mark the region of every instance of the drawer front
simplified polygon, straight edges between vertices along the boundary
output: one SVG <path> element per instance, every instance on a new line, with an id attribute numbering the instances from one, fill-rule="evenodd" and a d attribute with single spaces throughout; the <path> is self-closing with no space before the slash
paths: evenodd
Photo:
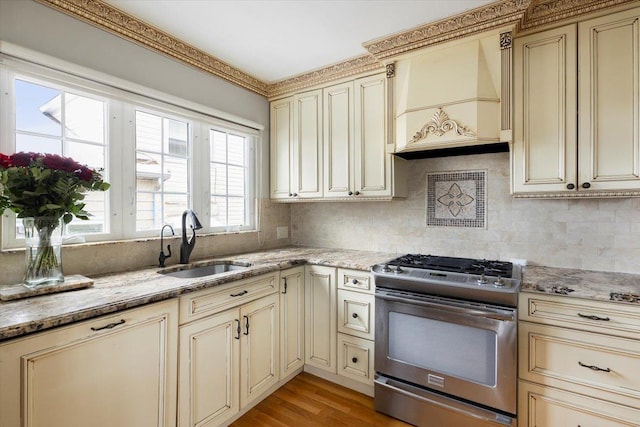
<path id="1" fill-rule="evenodd" d="M 338 288 L 341 289 L 360 291 L 373 294 L 374 290 L 373 281 L 370 274 L 368 272 L 344 269 L 338 269 Z"/>
<path id="2" fill-rule="evenodd" d="M 338 374 L 351 378 L 373 386 L 373 380 L 374 346 L 372 341 L 342 334 L 338 334 Z"/>
<path id="3" fill-rule="evenodd" d="M 519 298 L 519 312 L 520 320 L 585 330 L 592 332 L 599 332 L 607 334 L 640 339 L 640 306 L 634 306 L 627 304 L 588 300 L 582 300 L 574 298 L 522 292 Z"/>
<path id="4" fill-rule="evenodd" d="M 278 288 L 278 272 L 277 272 L 238 281 L 208 289 L 184 296 L 180 298 L 180 324 L 184 324 L 225 310 L 229 308 L 235 307 L 258 298 L 277 292 Z"/>
<path id="5" fill-rule="evenodd" d="M 535 324 L 520 321 L 519 330 L 519 342 L 521 346 L 519 353 L 520 378 L 532 381 L 537 383 L 574 391 L 600 398 L 640 407 L 640 344 L 635 340 Z"/>
<path id="6" fill-rule="evenodd" d="M 565 426 L 624 427 L 639 426 L 640 410 L 609 402 L 603 401 L 564 391 L 520 381 L 519 386 L 518 426 L 523 427 L 556 427 Z"/>
<path id="7" fill-rule="evenodd" d="M 374 340 L 374 313 L 375 297 L 372 295 L 338 289 L 338 332 L 345 333 L 367 339 Z"/>

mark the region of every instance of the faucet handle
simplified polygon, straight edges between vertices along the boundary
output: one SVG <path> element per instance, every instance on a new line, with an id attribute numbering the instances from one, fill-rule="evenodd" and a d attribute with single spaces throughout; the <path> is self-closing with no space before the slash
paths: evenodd
<path id="1" fill-rule="evenodd" d="M 163 268 L 165 267 L 165 261 L 166 259 L 171 257 L 172 253 L 171 252 L 171 246 L 169 243 L 167 246 L 168 255 L 167 253 L 166 256 L 163 250 L 160 251 L 159 258 L 159 266 Z"/>

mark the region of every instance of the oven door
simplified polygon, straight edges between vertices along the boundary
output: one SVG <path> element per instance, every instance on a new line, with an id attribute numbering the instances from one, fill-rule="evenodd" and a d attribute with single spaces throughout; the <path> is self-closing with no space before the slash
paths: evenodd
<path id="1" fill-rule="evenodd" d="M 473 402 L 511 414 L 516 414 L 517 313 L 515 309 L 378 288 L 376 292 L 375 351 L 375 369 L 377 373 Z"/>

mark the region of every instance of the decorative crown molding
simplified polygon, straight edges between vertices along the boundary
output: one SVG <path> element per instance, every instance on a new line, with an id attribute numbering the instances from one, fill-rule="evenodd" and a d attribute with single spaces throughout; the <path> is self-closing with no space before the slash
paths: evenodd
<path id="1" fill-rule="evenodd" d="M 106 3 L 99 0 L 34 0 L 40 3 L 50 7 L 128 40 L 222 78 L 242 87 L 262 95 L 267 96 L 267 84 L 196 48 Z"/>
<path id="2" fill-rule="evenodd" d="M 386 58 L 412 50 L 456 39 L 511 24 L 516 24 L 521 18 L 524 12 L 530 4 L 531 0 L 502 0 L 473 10 L 414 28 L 410 30 L 387 37 L 363 43 L 363 47 L 378 59 Z"/>
<path id="3" fill-rule="evenodd" d="M 532 0 L 530 6 L 526 11 L 520 24 L 520 30 L 527 30 L 578 17 L 593 12 L 627 4 L 638 3 L 638 0 Z"/>

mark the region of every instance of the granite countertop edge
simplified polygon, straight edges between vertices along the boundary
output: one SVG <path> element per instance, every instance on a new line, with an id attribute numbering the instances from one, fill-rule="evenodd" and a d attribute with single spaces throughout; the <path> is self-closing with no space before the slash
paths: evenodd
<path id="1" fill-rule="evenodd" d="M 369 271 L 373 265 L 386 262 L 398 256 L 398 254 L 378 252 L 329 248 L 288 247 L 247 253 L 222 256 L 195 262 L 207 262 L 222 260 L 252 264 L 245 270 L 235 271 L 216 276 L 191 279 L 178 279 L 159 274 L 160 267 L 150 267 L 128 272 L 110 274 L 93 277 L 94 285 L 89 288 L 4 302 L 0 302 L 0 342 L 9 339 L 136 307 L 177 297 L 189 293 L 252 277 L 301 265 L 311 264 L 365 271 Z M 613 302 L 635 306 L 640 310 L 640 275 L 538 266 L 524 266 L 521 291 L 526 292 Z M 632 301 L 611 299 L 614 293 L 634 296 L 638 298 Z M 166 269 L 176 268 L 175 264 Z"/>

